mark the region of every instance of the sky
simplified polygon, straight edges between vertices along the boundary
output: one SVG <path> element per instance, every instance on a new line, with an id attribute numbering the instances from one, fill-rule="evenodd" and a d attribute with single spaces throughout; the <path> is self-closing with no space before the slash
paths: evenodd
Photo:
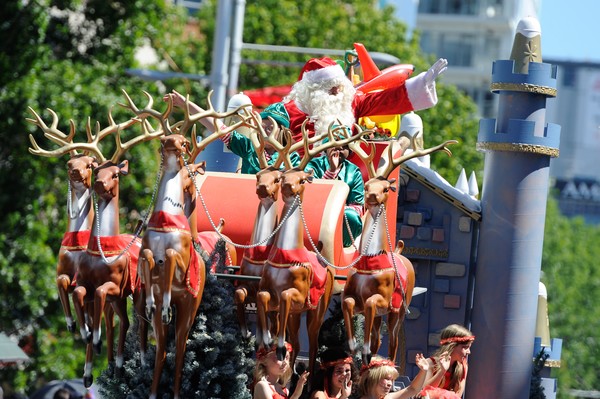
<path id="1" fill-rule="evenodd" d="M 600 0 L 541 0 L 541 11 L 538 17 L 542 31 L 542 57 L 559 60 L 579 61 L 600 63 Z"/>

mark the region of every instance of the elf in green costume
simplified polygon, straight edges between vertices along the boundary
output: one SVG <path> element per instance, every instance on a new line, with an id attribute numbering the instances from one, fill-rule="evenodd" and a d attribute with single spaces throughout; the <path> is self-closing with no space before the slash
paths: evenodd
<path id="1" fill-rule="evenodd" d="M 241 168 L 241 173 L 248 174 L 257 174 L 261 169 L 258 158 L 250 138 L 236 131 L 223 135 L 221 139 L 228 148 L 242 159 Z M 263 128 L 268 135 L 272 134 L 276 123 L 278 127 L 275 139 L 285 146 L 286 142 L 283 133 L 282 127 L 289 128 L 289 116 L 285 108 L 282 103 L 276 103 L 267 107 L 264 111 L 260 113 Z M 269 143 L 265 143 L 265 154 L 268 165 L 274 164 L 279 155 Z M 184 107 L 186 103 L 186 97 L 174 90 L 165 96 L 166 101 L 168 96 L 172 96 L 174 106 L 179 107 Z M 292 166 L 297 166 L 300 161 L 299 155 L 295 152 L 290 155 Z M 190 111 L 197 113 L 203 111 L 196 103 L 189 102 Z M 222 124 L 221 120 L 216 119 L 217 128 L 221 128 Z M 208 122 L 205 126 L 210 130 L 215 128 Z"/>
<path id="2" fill-rule="evenodd" d="M 250 174 L 257 174 L 261 169 L 257 155 L 250 139 L 244 135 L 234 131 L 220 138 L 227 147 L 235 154 L 241 157 L 242 161 L 241 169 L 241 173 Z M 274 121 L 279 129 L 275 138 L 280 144 L 286 145 L 282 127 L 289 128 L 289 117 L 286 110 L 280 102 L 267 106 L 260 114 L 263 128 L 267 134 L 271 135 L 274 129 Z M 276 162 L 279 155 L 271 145 L 267 142 L 265 145 L 265 155 L 269 166 Z M 292 166 L 297 166 L 300 160 L 298 154 L 294 152 L 290 155 Z"/>
<path id="3" fill-rule="evenodd" d="M 362 233 L 362 216 L 364 212 L 364 183 L 360 169 L 354 164 L 348 160 L 350 151 L 347 145 L 342 147 L 335 147 L 327 149 L 325 154 L 317 158 L 313 158 L 308 164 L 304 170 L 312 169 L 316 178 L 341 180 L 349 186 L 349 193 L 346 200 L 346 204 L 344 212 L 345 218 L 343 232 L 343 243 L 344 247 L 348 247 L 352 245 L 354 240 Z M 347 134 L 350 134 L 349 129 Z"/>

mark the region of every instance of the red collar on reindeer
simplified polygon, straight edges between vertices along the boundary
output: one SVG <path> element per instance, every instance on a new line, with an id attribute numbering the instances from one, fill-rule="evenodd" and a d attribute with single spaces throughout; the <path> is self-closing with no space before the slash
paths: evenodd
<path id="1" fill-rule="evenodd" d="M 190 228 L 189 223 L 185 215 L 175 215 L 167 213 L 163 211 L 159 211 L 153 213 L 148 223 L 148 230 L 168 232 L 173 231 L 184 231 L 189 232 Z"/>

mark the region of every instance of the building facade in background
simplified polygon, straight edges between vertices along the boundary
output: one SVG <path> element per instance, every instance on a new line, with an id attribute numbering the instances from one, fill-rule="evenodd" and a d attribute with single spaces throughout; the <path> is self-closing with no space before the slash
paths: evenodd
<path id="1" fill-rule="evenodd" d="M 552 160 L 550 172 L 554 180 L 554 185 L 561 212 L 567 216 L 583 216 L 588 223 L 600 223 L 600 165 L 598 160 L 600 152 L 600 63 L 552 60 L 543 60 L 558 66 L 557 98 L 548 101 L 547 116 L 549 122 L 560 124 L 562 128 L 559 157 Z"/>
<path id="2" fill-rule="evenodd" d="M 474 100 L 482 117 L 493 117 L 497 107 L 497 98 L 490 91 L 492 61 L 503 58 L 510 53 L 515 30 L 519 20 L 527 16 L 538 17 L 541 0 L 383 0 L 382 4 L 393 4 L 396 8 L 396 16 L 409 25 L 409 31 L 416 30 L 420 32 L 420 41 L 423 52 L 435 58 L 442 57 L 448 59 L 449 67 L 444 76 L 444 82 L 454 84 Z M 416 23 L 412 18 L 416 6 Z"/>

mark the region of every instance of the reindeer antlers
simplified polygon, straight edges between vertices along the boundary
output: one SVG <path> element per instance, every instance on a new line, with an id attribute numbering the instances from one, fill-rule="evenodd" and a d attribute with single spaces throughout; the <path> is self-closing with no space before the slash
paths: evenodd
<path id="1" fill-rule="evenodd" d="M 303 141 L 293 144 L 290 150 L 290 153 L 297 150 L 300 146 L 304 146 L 304 155 L 298 167 L 300 169 L 304 169 L 312 158 L 329 148 L 336 147 L 342 147 L 362 138 L 365 134 L 372 133 L 372 130 L 362 130 L 359 125 L 354 125 L 358 132 L 357 134 L 346 134 L 348 127 L 341 125 L 334 126 L 333 122 L 328 126 L 328 131 L 320 135 L 316 135 L 309 139 L 306 127 L 308 120 L 304 120 L 302 127 L 302 131 Z M 311 145 L 326 138 L 328 139 L 328 141 L 319 145 L 316 145 L 310 148 Z M 346 137 L 341 140 L 337 137 Z M 338 133 L 342 131 L 342 135 Z"/>
<path id="2" fill-rule="evenodd" d="M 131 126 L 139 121 L 139 119 L 133 118 L 119 124 L 115 123 L 110 109 L 108 114 L 109 126 L 101 130 L 98 121 L 96 124 L 96 134 L 92 133 L 90 118 L 89 117 L 86 126 L 87 142 L 83 143 L 74 143 L 75 127 L 73 120 L 70 120 L 70 130 L 68 135 L 58 130 L 58 116 L 53 110 L 48 109 L 54 119 L 49 127 L 38 114 L 29 106 L 29 111 L 34 115 L 35 119 L 30 118 L 26 118 L 27 121 L 36 125 L 44 132 L 44 136 L 61 147 L 54 150 L 43 150 L 37 143 L 31 133 L 29 137 L 33 148 L 29 147 L 29 152 L 35 155 L 49 157 L 58 157 L 70 152 L 73 155 L 77 154 L 77 149 L 95 155 L 101 162 L 106 160 L 99 146 L 99 142 L 109 135 Z"/>
<path id="3" fill-rule="evenodd" d="M 383 165 L 378 168 L 376 175 L 387 179 L 394 169 L 403 163 L 410 159 L 433 153 L 439 151 L 444 151 L 449 156 L 453 155 L 447 147 L 449 145 L 458 143 L 458 140 L 448 140 L 431 148 L 423 149 L 416 149 L 409 153 L 408 154 L 404 154 L 398 158 L 393 158 L 394 152 L 392 144 L 391 142 L 388 146 L 388 157 L 382 157 Z M 416 135 L 411 138 L 411 147 L 416 148 Z"/>

